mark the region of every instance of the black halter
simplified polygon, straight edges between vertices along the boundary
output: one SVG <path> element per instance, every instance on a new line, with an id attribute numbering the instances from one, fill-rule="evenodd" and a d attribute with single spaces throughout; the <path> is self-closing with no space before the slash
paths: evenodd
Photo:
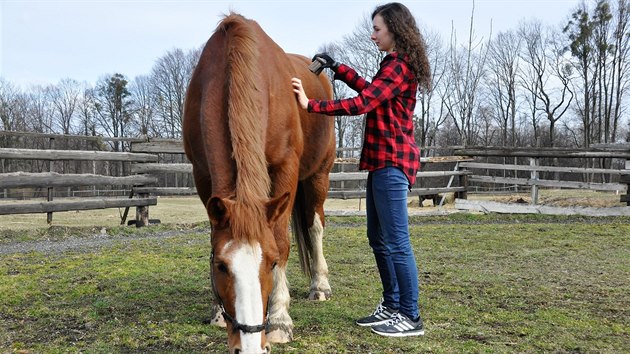
<path id="1" fill-rule="evenodd" d="M 216 288 L 215 283 L 213 265 L 214 267 L 214 248 L 211 253 L 211 276 L 212 286 L 213 292 L 221 307 L 222 315 L 225 321 L 231 323 L 233 332 L 241 331 L 245 333 L 250 334 L 261 332 L 267 329 L 268 322 L 266 319 L 261 325 L 247 325 L 239 323 L 235 318 L 230 315 L 225 311 L 225 307 L 223 306 L 223 302 Z"/>
<path id="2" fill-rule="evenodd" d="M 261 332 L 267 328 L 267 320 L 262 324 L 253 326 L 249 325 L 240 324 L 237 320 L 228 314 L 225 310 L 221 304 L 222 310 L 222 314 L 226 322 L 231 322 L 234 333 L 239 330 L 245 333 L 256 333 Z"/>

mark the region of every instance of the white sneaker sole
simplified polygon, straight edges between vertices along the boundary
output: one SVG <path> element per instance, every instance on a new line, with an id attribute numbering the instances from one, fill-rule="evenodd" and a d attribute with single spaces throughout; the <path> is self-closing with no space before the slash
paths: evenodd
<path id="1" fill-rule="evenodd" d="M 386 332 L 381 332 L 377 331 L 373 328 L 372 327 L 372 332 L 382 336 L 393 337 L 398 337 L 419 336 L 423 336 L 424 334 L 424 330 L 416 331 L 396 332 L 392 333 Z"/>

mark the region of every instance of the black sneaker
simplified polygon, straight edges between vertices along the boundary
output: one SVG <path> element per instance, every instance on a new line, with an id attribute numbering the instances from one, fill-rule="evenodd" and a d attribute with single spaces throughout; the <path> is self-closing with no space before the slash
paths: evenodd
<path id="1" fill-rule="evenodd" d="M 393 310 L 383 305 L 382 301 L 377 307 L 375 311 L 370 315 L 356 320 L 356 324 L 360 326 L 372 326 L 381 324 L 386 322 L 393 318 L 391 317 L 399 311 Z"/>
<path id="2" fill-rule="evenodd" d="M 383 336 L 395 337 L 416 336 L 424 335 L 424 331 L 422 319 L 420 317 L 417 321 L 413 321 L 401 313 L 395 313 L 390 320 L 382 324 L 371 327 L 373 332 Z"/>

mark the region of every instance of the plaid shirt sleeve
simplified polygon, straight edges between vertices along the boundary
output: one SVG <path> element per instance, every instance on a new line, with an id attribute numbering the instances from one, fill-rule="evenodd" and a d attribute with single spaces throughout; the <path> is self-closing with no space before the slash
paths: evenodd
<path id="1" fill-rule="evenodd" d="M 382 67 L 374 78 L 373 82 L 370 84 L 359 76 L 354 70 L 348 70 L 349 68 L 344 65 L 340 66 L 337 75 L 343 78 L 342 80 L 357 88 L 361 89 L 358 96 L 352 98 L 336 100 L 317 100 L 313 99 L 309 100 L 308 107 L 308 112 L 322 113 L 328 115 L 360 115 L 371 111 L 399 94 L 402 88 L 407 84 L 402 65 L 400 62 L 392 60 Z"/>
<path id="2" fill-rule="evenodd" d="M 348 66 L 344 64 L 340 64 L 335 73 L 334 78 L 335 80 L 339 80 L 345 83 L 352 89 L 357 92 L 360 92 L 366 88 L 370 83 L 359 75 L 355 70 Z"/>

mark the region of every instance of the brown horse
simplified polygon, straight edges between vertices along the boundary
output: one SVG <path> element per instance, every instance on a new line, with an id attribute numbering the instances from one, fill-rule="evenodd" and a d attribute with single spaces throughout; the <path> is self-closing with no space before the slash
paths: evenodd
<path id="1" fill-rule="evenodd" d="M 207 210 L 211 225 L 212 265 L 211 274 L 216 304 L 227 324 L 229 351 L 237 353 L 264 353 L 270 350 L 269 342 L 286 342 L 291 340 L 293 324 L 288 312 L 290 298 L 285 275 L 290 246 L 289 221 L 293 212 L 293 228 L 303 271 L 311 276 L 310 299 L 325 300 L 330 296 L 327 265 L 322 253 L 322 242 L 324 221 L 323 206 L 329 185 L 328 174 L 333 164 L 335 147 L 333 121 L 328 117 L 308 113 L 299 108 L 291 86 L 291 77 L 301 77 L 310 97 L 331 98 L 332 87 L 323 74 L 320 78 L 308 71 L 309 60 L 305 57 L 286 53 L 266 35 L 257 23 L 234 13 L 223 19 L 205 46 L 189 85 L 184 108 L 183 135 L 186 153 L 193 166 L 193 172 L 198 193 Z"/>

